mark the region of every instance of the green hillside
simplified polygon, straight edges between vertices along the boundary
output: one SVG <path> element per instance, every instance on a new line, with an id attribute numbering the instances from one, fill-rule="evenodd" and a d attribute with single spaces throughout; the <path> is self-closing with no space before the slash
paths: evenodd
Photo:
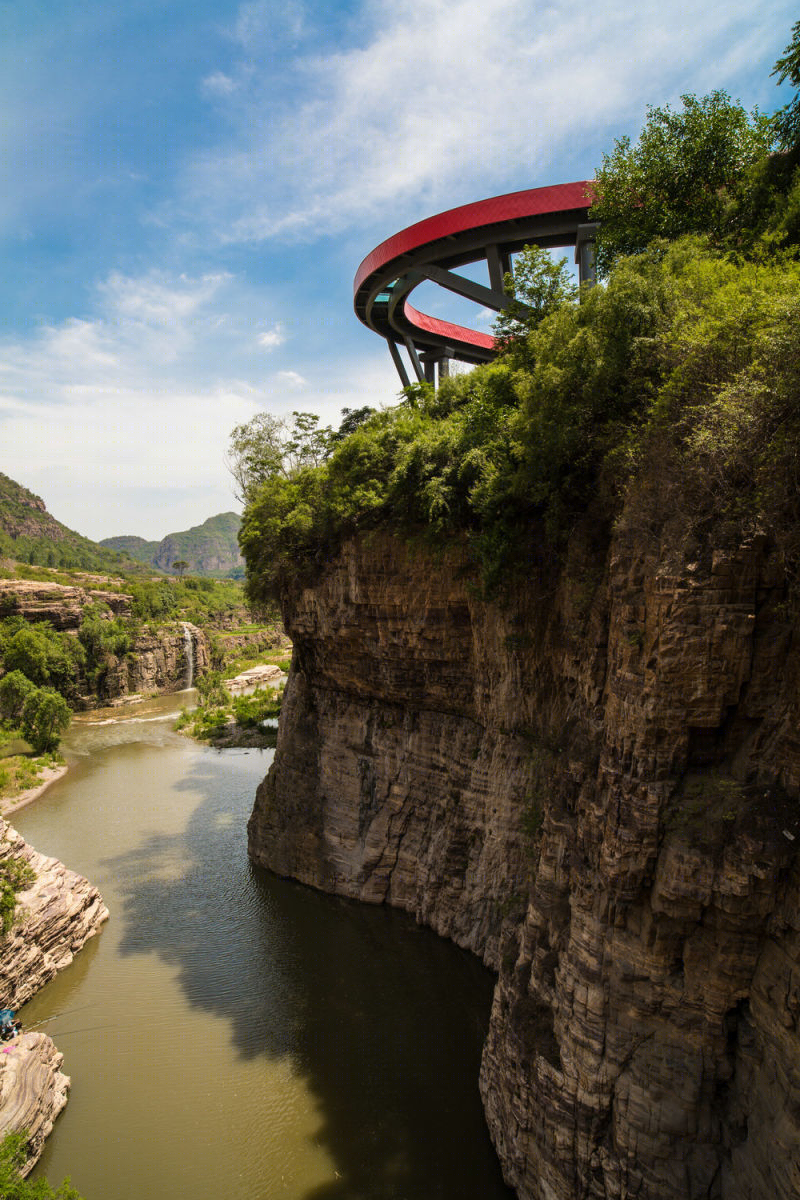
<path id="1" fill-rule="evenodd" d="M 104 547 L 115 550 L 140 562 L 152 565 L 154 560 L 154 555 L 160 543 L 156 541 L 147 541 L 141 537 L 129 535 L 123 535 L 102 540 L 100 544 Z"/>
<path id="2" fill-rule="evenodd" d="M 115 571 L 137 569 L 138 565 L 126 554 L 98 544 L 67 528 L 49 513 L 42 499 L 10 478 L 0 472 L 0 557 L 45 567 L 64 568 L 78 568 L 95 571 Z"/>
<path id="3" fill-rule="evenodd" d="M 139 537 L 127 535 L 104 539 L 101 546 L 128 554 L 139 561 L 155 566 L 166 572 L 173 572 L 173 563 L 179 561 L 188 564 L 186 569 L 191 574 L 221 578 L 242 578 L 244 574 L 243 560 L 240 555 L 237 537 L 241 521 L 239 514 L 228 512 L 209 518 L 201 525 L 165 536 L 160 542 L 149 542 Z"/>

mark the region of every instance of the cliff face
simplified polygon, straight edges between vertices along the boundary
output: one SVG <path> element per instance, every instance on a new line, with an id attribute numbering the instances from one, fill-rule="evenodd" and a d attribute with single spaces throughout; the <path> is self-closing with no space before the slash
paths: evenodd
<path id="1" fill-rule="evenodd" d="M 186 629 L 191 640 L 193 674 L 195 678 L 208 669 L 210 656 L 206 635 L 201 628 L 186 622 L 137 635 L 131 654 L 121 657 L 109 653 L 101 678 L 96 685 L 97 695 L 87 694 L 80 698 L 85 707 L 137 693 L 180 690 L 185 684 L 188 668 Z M 32 623 L 48 621 L 56 630 L 78 634 L 87 605 L 106 604 L 114 617 L 129 618 L 131 614 L 131 596 L 124 593 L 94 590 L 48 582 L 0 579 L 0 615 L 18 615 Z M 84 678 L 81 685 L 90 692 L 90 686 Z"/>
<path id="2" fill-rule="evenodd" d="M 0 1007 L 19 1008 L 59 971 L 70 965 L 75 954 L 96 934 L 109 915 L 98 890 L 83 877 L 69 870 L 59 861 L 36 852 L 7 822 L 0 819 L 0 861 L 11 858 L 27 862 L 36 874 L 29 888 L 19 893 L 14 923 L 6 935 L 0 934 Z M 27 1175 L 39 1157 L 54 1122 L 66 1104 L 70 1079 L 61 1072 L 63 1057 L 49 1037 L 40 1032 L 28 1032 L 0 1046 L 0 1140 L 8 1133 L 26 1132 L 27 1161 L 22 1173 Z"/>
<path id="3" fill-rule="evenodd" d="M 28 1175 L 43 1151 L 45 1140 L 52 1130 L 54 1121 L 66 1105 L 71 1080 L 61 1071 L 63 1056 L 49 1037 L 41 1032 L 23 1033 L 0 1049 L 0 1139 L 11 1133 L 25 1133 L 27 1158 L 21 1174 Z"/>
<path id="4" fill-rule="evenodd" d="M 780 559 L 763 540 L 715 551 L 693 547 L 665 514 L 647 534 L 621 523 L 612 539 L 598 530 L 574 536 L 565 564 L 533 570 L 528 585 L 502 609 L 477 600 L 456 560 L 432 561 L 385 537 L 346 545 L 316 587 L 286 600 L 284 619 L 295 648 L 274 766 L 258 793 L 249 831 L 253 860 L 317 887 L 404 908 L 500 970 L 480 1081 L 489 1125 L 508 1179 L 523 1197 L 551 1200 L 597 1197 L 771 1199 L 800 1195 L 800 659 Z"/>
<path id="5" fill-rule="evenodd" d="M 102 687 L 104 697 L 108 699 L 122 698 L 130 694 L 180 690 L 186 683 L 189 664 L 186 633 L 161 629 L 154 633 L 142 633 L 136 639 L 132 654 L 121 659 L 109 654 L 108 669 Z M 196 626 L 185 623 L 192 646 L 192 674 L 195 679 L 209 668 L 208 644 L 205 633 Z"/>
<path id="6" fill-rule="evenodd" d="M 26 861 L 37 875 L 30 888 L 19 893 L 16 919 L 9 933 L 0 937 L 0 1007 L 19 1008 L 59 971 L 71 963 L 75 954 L 99 929 L 109 914 L 97 889 L 83 877 L 70 870 L 57 860 L 38 853 L 6 822 L 0 819 L 0 858 L 14 858 Z"/>
<path id="7" fill-rule="evenodd" d="M 117 617 L 130 617 L 131 595 L 107 591 L 90 591 L 81 587 L 29 580 L 1 579 L 0 584 L 0 615 L 18 615 L 31 622 L 48 621 L 55 629 L 77 632 L 81 623 L 85 607 L 94 603 L 106 604 Z"/>

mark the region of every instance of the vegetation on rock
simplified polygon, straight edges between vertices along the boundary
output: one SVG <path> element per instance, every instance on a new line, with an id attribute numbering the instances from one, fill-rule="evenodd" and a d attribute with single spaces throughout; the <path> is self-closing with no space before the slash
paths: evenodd
<path id="1" fill-rule="evenodd" d="M 0 1143 L 0 1200 L 81 1200 L 79 1193 L 70 1185 L 69 1180 L 64 1180 L 56 1190 L 45 1180 L 25 1180 L 21 1174 L 27 1160 L 27 1138 L 25 1132 L 21 1132 L 7 1134 Z"/>
<path id="2" fill-rule="evenodd" d="M 14 922 L 17 910 L 17 897 L 19 893 L 29 887 L 34 881 L 36 877 L 34 871 L 27 862 L 14 858 L 7 858 L 0 861 L 0 931 L 4 937 L 10 930 Z"/>
<path id="3" fill-rule="evenodd" d="M 542 251 L 531 251 L 517 268 L 520 305 L 497 325 L 506 347 L 497 362 L 443 382 L 439 389 L 414 384 L 394 407 L 369 414 L 345 437 L 319 430 L 295 430 L 290 455 L 282 451 L 269 417 L 270 445 L 262 447 L 253 421 L 246 440 L 235 430 L 231 451 L 247 503 L 240 535 L 251 599 L 263 602 L 310 581 L 343 539 L 382 527 L 438 546 L 457 541 L 488 594 L 500 590 L 562 547 L 579 517 L 590 505 L 599 522 L 615 520 L 627 490 L 648 470 L 673 471 L 698 537 L 711 512 L 742 534 L 770 530 L 799 562 L 795 459 L 800 433 L 796 402 L 800 356 L 800 268 L 795 207 L 800 188 L 795 149 L 774 154 L 775 123 L 715 93 L 702 99 L 684 97 L 682 112 L 654 108 L 636 148 L 620 141 L 599 172 L 600 257 L 609 272 L 606 281 L 575 299 L 558 265 L 545 265 Z"/>
<path id="4" fill-rule="evenodd" d="M 224 737 L 230 744 L 235 741 L 248 745 L 254 734 L 264 734 L 264 722 L 276 719 L 280 715 L 283 687 L 263 689 L 257 688 L 252 694 L 233 697 L 227 690 L 221 672 L 209 672 L 199 684 L 199 705 L 193 712 L 184 709 L 175 727 L 198 740 L 217 741 Z"/>

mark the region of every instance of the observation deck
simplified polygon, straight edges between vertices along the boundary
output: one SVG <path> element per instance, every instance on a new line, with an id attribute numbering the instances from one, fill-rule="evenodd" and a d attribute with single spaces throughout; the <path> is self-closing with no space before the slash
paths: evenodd
<path id="1" fill-rule="evenodd" d="M 440 378 L 448 374 L 449 359 L 475 364 L 491 361 L 498 351 L 493 336 L 419 312 L 409 301 L 410 293 L 422 282 L 431 282 L 492 311 L 501 311 L 513 302 L 503 289 L 503 276 L 512 270 L 511 255 L 531 243 L 547 249 L 574 246 L 580 282 L 594 282 L 594 241 L 597 225 L 587 221 L 593 186 L 588 180 L 515 192 L 451 209 L 416 223 L 382 242 L 360 264 L 354 280 L 354 305 L 357 316 L 369 328 L 385 338 L 404 387 L 411 381 L 399 348 L 405 347 L 416 380 L 435 382 L 437 366 Z M 489 287 L 458 274 L 455 269 L 484 260 L 488 270 Z"/>

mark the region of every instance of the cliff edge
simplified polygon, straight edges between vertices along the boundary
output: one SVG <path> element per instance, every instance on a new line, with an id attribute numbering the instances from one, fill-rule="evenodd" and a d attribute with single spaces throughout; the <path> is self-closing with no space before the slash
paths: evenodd
<path id="1" fill-rule="evenodd" d="M 312 586 L 286 594 L 283 615 L 295 649 L 273 767 L 258 792 L 248 832 L 252 860 L 319 888 L 402 908 L 481 957 L 500 972 L 480 1080 L 487 1118 L 508 1181 L 529 1200 L 592 1198 L 783 1200 L 800 1194 L 800 678 L 798 639 L 780 552 L 762 536 L 740 543 L 689 538 L 664 497 L 655 494 L 631 502 L 611 532 L 586 520 L 557 564 L 544 558 L 502 606 L 481 601 L 471 573 L 456 552 L 435 558 L 385 534 L 347 541 Z"/>

